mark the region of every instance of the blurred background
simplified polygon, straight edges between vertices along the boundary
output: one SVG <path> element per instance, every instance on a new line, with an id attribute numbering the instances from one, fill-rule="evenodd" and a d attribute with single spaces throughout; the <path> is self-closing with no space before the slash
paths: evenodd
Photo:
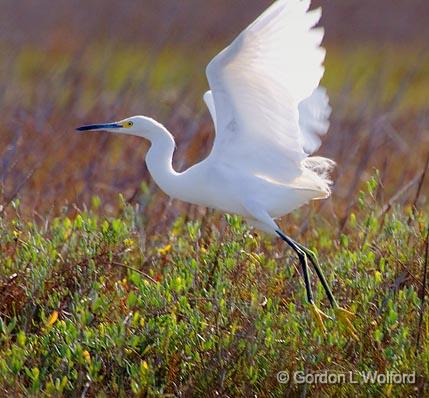
<path id="1" fill-rule="evenodd" d="M 140 204 L 144 214 L 157 213 L 155 223 L 168 222 L 185 207 L 191 217 L 205 211 L 167 199 L 152 183 L 143 160 L 148 144 L 140 139 L 103 134 L 78 135 L 73 128 L 85 123 L 113 121 L 136 114 L 145 114 L 156 118 L 167 126 L 177 139 L 178 147 L 174 161 L 176 169 L 182 170 L 208 154 L 213 138 L 213 128 L 201 96 L 207 88 L 204 71 L 206 64 L 271 2 L 267 0 L 126 0 L 119 2 L 111 0 L 32 0 L 24 1 L 2 0 L 0 16 L 0 102 L 2 118 L 0 125 L 0 205 L 3 212 L 16 198 L 21 201 L 22 209 L 30 215 L 56 214 L 66 205 L 69 213 L 90 203 L 95 194 L 102 199 L 101 211 L 111 214 L 116 212 L 118 194 L 122 192 L 127 202 Z M 424 0 L 316 0 L 313 4 L 324 8 L 322 23 L 326 31 L 326 73 L 323 83 L 328 89 L 333 109 L 331 129 L 319 153 L 338 161 L 333 199 L 310 207 L 333 215 L 339 226 L 344 223 L 362 184 L 378 169 L 383 186 L 380 198 L 387 206 L 397 203 L 417 204 L 426 198 L 429 190 L 423 179 L 429 152 L 429 23 L 429 3 Z"/>

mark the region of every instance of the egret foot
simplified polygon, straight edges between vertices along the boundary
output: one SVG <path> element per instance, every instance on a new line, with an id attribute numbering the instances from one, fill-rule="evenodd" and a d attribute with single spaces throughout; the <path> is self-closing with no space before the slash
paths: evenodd
<path id="1" fill-rule="evenodd" d="M 336 318 L 341 326 L 357 341 L 359 341 L 356 330 L 352 323 L 352 321 L 356 318 L 355 314 L 341 307 L 337 306 L 334 310 Z"/>
<path id="2" fill-rule="evenodd" d="M 314 302 L 309 304 L 309 308 L 315 322 L 319 330 L 320 331 L 325 335 L 327 334 L 327 330 L 325 326 L 323 321 L 327 319 L 332 319 L 331 317 L 326 314 L 317 307 Z"/>

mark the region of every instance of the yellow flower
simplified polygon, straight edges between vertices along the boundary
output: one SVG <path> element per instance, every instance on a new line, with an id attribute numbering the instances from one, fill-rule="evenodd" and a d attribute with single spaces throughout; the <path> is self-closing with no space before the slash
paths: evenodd
<path id="1" fill-rule="evenodd" d="M 381 283 L 382 279 L 382 275 L 381 272 L 377 271 L 375 271 L 374 275 L 376 283 L 378 284 Z"/>
<path id="2" fill-rule="evenodd" d="M 159 248 L 158 251 L 158 253 L 164 256 L 170 252 L 172 248 L 173 247 L 169 244 L 163 247 L 164 248 Z"/>
<path id="3" fill-rule="evenodd" d="M 53 326 L 56 321 L 57 321 L 58 317 L 58 311 L 54 310 L 56 311 L 53 311 L 48 320 L 47 325 L 49 327 Z"/>
<path id="4" fill-rule="evenodd" d="M 91 357 L 90 353 L 86 350 L 83 351 L 83 356 L 86 362 L 89 364 L 91 363 Z"/>
<path id="5" fill-rule="evenodd" d="M 385 395 L 388 397 L 390 397 L 392 394 L 393 385 L 392 384 L 388 384 L 387 386 L 386 384 L 385 391 Z"/>
<path id="6" fill-rule="evenodd" d="M 134 245 L 134 241 L 131 239 L 125 239 L 124 241 L 124 245 L 128 248 L 132 248 Z"/>

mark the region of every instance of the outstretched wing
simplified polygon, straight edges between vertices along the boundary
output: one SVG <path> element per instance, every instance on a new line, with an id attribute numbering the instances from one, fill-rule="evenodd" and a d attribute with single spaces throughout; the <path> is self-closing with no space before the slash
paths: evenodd
<path id="1" fill-rule="evenodd" d="M 216 161 L 245 167 L 261 174 L 274 177 L 274 166 L 281 167 L 281 161 L 299 161 L 308 156 L 306 143 L 314 133 L 306 124 L 301 133 L 298 105 L 311 96 L 318 86 L 324 72 L 323 63 L 326 52 L 320 46 L 324 34 L 323 29 L 314 27 L 320 19 L 321 13 L 320 9 L 309 11 L 310 0 L 278 0 L 208 64 L 206 72 L 211 89 L 205 96 L 216 127 L 216 137 L 211 155 Z"/>

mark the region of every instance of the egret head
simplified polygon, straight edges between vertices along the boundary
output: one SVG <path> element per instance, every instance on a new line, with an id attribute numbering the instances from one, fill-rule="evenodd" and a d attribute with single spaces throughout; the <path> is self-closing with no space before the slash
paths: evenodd
<path id="1" fill-rule="evenodd" d="M 86 125 L 75 129 L 80 132 L 97 131 L 104 131 L 121 134 L 134 135 L 142 137 L 151 140 L 153 137 L 154 126 L 158 125 L 158 123 L 152 119 L 147 117 L 141 116 L 135 116 L 116 122 L 104 123 L 98 124 Z"/>

